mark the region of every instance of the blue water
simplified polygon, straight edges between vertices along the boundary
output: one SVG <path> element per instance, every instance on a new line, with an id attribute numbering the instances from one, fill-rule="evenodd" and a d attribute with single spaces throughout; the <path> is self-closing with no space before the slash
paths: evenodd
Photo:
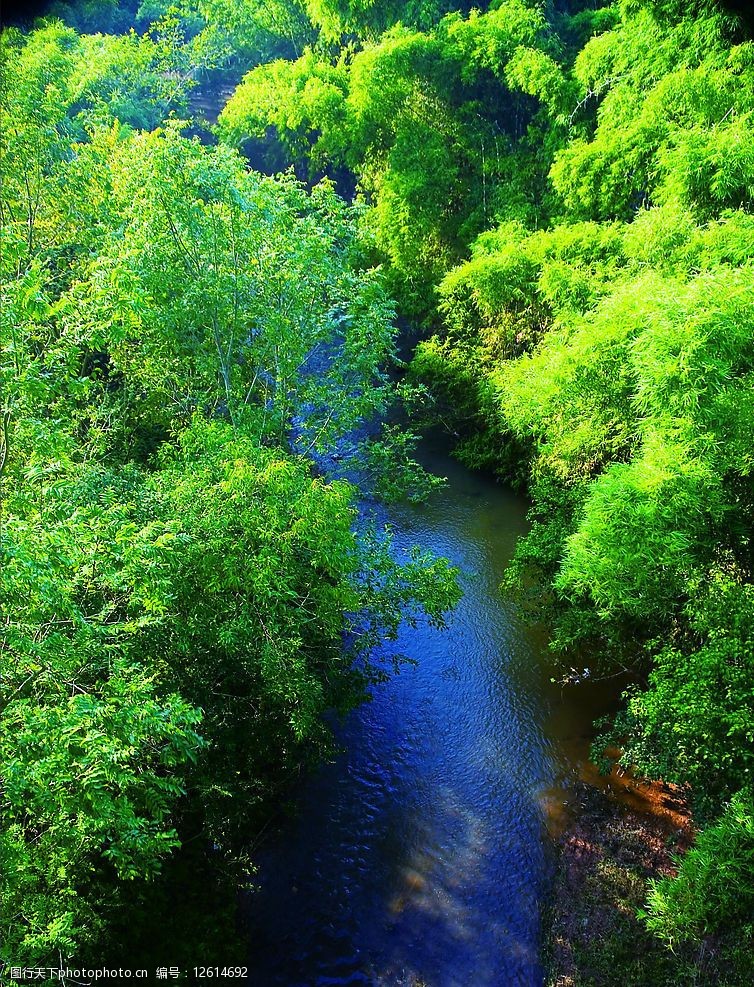
<path id="1" fill-rule="evenodd" d="M 374 699 L 350 716 L 338 734 L 344 751 L 335 763 L 325 765 L 304 784 L 296 816 L 257 855 L 256 891 L 245 904 L 251 926 L 250 983 L 257 985 L 425 985 L 429 987 L 481 987 L 540 984 L 539 912 L 547 877 L 542 795 L 562 773 L 565 754 L 557 735 L 571 719 L 567 714 L 553 734 L 553 692 L 539 643 L 498 589 L 517 537 L 525 530 L 525 502 L 486 479 L 473 476 L 439 454 L 427 453 L 429 467 L 451 478 L 448 487 L 424 506 L 390 509 L 398 554 L 417 543 L 461 566 L 464 597 L 443 631 L 426 625 L 404 629 L 392 648 L 417 661 L 374 692 Z"/>

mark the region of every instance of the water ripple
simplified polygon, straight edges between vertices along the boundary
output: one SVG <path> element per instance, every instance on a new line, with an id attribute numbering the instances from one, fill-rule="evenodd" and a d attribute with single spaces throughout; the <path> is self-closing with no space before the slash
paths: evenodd
<path id="1" fill-rule="evenodd" d="M 517 536 L 525 529 L 523 501 L 445 461 L 440 468 L 455 471 L 453 482 L 427 507 L 395 509 L 390 518 L 397 531 L 397 552 L 417 543 L 449 558 L 463 568 L 465 596 L 444 633 L 423 624 L 402 630 L 395 648 L 418 662 L 375 691 L 374 700 L 350 716 L 340 733 L 345 752 L 334 764 L 326 765 L 306 783 L 297 815 L 259 857 L 259 890 L 247 903 L 253 931 L 250 960 L 253 984 L 315 987 L 364 984 L 397 987 L 533 987 L 543 980 L 537 957 L 540 899 L 546 874 L 539 792 L 553 783 L 557 770 L 551 741 L 544 727 L 547 709 L 537 645 L 497 589 Z"/>

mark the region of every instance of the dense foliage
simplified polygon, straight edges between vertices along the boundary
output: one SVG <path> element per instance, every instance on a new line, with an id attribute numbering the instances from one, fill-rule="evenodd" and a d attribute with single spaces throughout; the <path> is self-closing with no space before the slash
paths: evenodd
<path id="1" fill-rule="evenodd" d="M 402 610 L 423 606 L 436 619 L 454 596 L 444 564 L 419 556 L 400 567 L 382 541 L 352 534 L 352 489 L 315 477 L 302 453 L 331 448 L 365 418 L 386 415 L 393 389 L 383 369 L 394 356 L 391 300 L 428 330 L 410 368 L 416 415 L 451 427 L 462 459 L 529 487 L 532 528 L 520 544 L 507 583 L 547 613 L 564 668 L 587 666 L 592 677 L 628 670 L 634 683 L 596 746 L 618 745 L 624 765 L 689 787 L 703 832 L 674 879 L 657 883 L 648 897 L 646 924 L 670 945 L 726 931 L 736 945 L 730 976 L 750 977 L 754 953 L 752 841 L 754 412 L 754 47 L 740 21 L 715 0 L 623 0 L 610 4 L 496 0 L 479 8 L 433 0 L 405 4 L 326 0 L 192 0 L 97 4 L 59 1 L 53 12 L 66 19 L 3 34 L 4 183 L 2 196 L 4 293 L 2 536 L 5 625 L 1 743 L 4 759 L 2 871 L 14 955 L 32 958 L 99 936 L 95 894 L 106 866 L 122 878 L 151 876 L 180 837 L 181 804 L 201 800 L 208 838 L 235 853 L 237 805 L 263 802 L 274 779 L 329 742 L 321 711 L 349 708 L 380 673 L 364 659 L 375 639 L 394 632 Z M 187 115 L 196 82 L 246 72 L 218 119 L 216 148 L 200 146 L 170 114 Z M 392 427 L 370 449 L 378 485 L 391 493 L 418 481 L 406 434 Z M 352 653 L 341 641 L 358 626 Z"/>
<path id="2" fill-rule="evenodd" d="M 353 213 L 325 183 L 308 192 L 292 178 L 270 179 L 249 171 L 234 151 L 203 146 L 163 116 L 175 102 L 175 85 L 160 65 L 165 50 L 146 36 L 83 36 L 55 21 L 28 34 L 5 32 L 3 185 L 3 329 L 0 541 L 3 619 L 0 723 L 1 789 L 2 959 L 15 964 L 44 964 L 60 957 L 102 956 L 114 918 L 113 893 L 123 882 L 158 883 L 164 858 L 188 836 L 239 864 L 276 785 L 332 745 L 325 710 L 347 711 L 389 670 L 370 661 L 374 643 L 393 637 L 401 620 L 423 611 L 439 622 L 456 593 L 448 564 L 420 554 L 397 561 L 384 534 L 355 535 L 352 487 L 317 476 L 306 451 L 331 449 L 360 422 L 385 413 L 393 398 L 385 369 L 394 358 L 393 310 L 377 270 L 365 264 Z"/>
<path id="3" fill-rule="evenodd" d="M 705 934 L 734 921 L 751 946 L 751 911 L 735 888 L 754 881 L 745 833 L 752 811 L 751 752 L 753 727 L 751 633 L 754 334 L 752 116 L 754 112 L 754 51 L 739 22 L 718 5 L 633 2 L 561 13 L 514 0 L 500 0 L 483 13 L 451 14 L 429 29 L 401 26 L 339 53 L 313 48 L 296 61 L 274 62 L 250 71 L 221 116 L 221 134 L 236 144 L 274 134 L 290 161 L 307 162 L 312 175 L 329 165 L 347 164 L 372 208 L 366 217 L 402 305 L 440 329 L 417 350 L 411 372 L 433 387 L 437 415 L 461 435 L 459 456 L 529 485 L 534 498 L 531 533 L 522 541 L 507 581 L 545 602 L 567 668 L 577 647 L 595 676 L 628 667 L 637 681 L 605 739 L 622 747 L 622 761 L 654 777 L 689 785 L 700 819 L 711 824 L 677 880 L 659 885 L 650 898 L 648 924 L 669 940 Z M 718 865 L 738 878 L 717 883 L 715 908 L 701 902 L 711 891 L 710 855 L 728 839 Z M 731 836 L 731 819 L 744 820 L 741 838 Z M 705 922 L 690 916 L 705 907 Z"/>
<path id="4" fill-rule="evenodd" d="M 622 747 L 622 762 L 654 777 L 689 785 L 700 820 L 709 824 L 675 880 L 660 882 L 649 897 L 647 922 L 670 942 L 735 928 L 738 967 L 749 977 L 752 965 L 752 910 L 742 888 L 751 886 L 752 748 L 754 717 L 751 633 L 754 348 L 751 117 L 754 106 L 752 46 L 718 7 L 701 3 L 685 14 L 670 5 L 625 3 L 615 27 L 592 38 L 563 70 L 563 90 L 573 92 L 571 115 L 558 147 L 542 142 L 552 195 L 547 228 L 539 231 L 506 209 L 497 228 L 476 239 L 469 260 L 448 273 L 439 284 L 439 310 L 445 328 L 419 349 L 414 370 L 434 384 L 447 412 L 464 391 L 457 428 L 467 431 L 460 454 L 510 476 L 511 461 L 527 463 L 534 503 L 531 532 L 520 545 L 508 584 L 530 589 L 533 576 L 550 588 L 545 600 L 567 668 L 577 647 L 593 675 L 628 667 L 637 682 L 625 697 L 626 707 L 602 738 Z M 543 98 L 535 120 L 554 135 L 563 118 Z"/>
<path id="5" fill-rule="evenodd" d="M 527 165 L 513 149 L 526 125 L 530 100 L 515 80 L 528 72 L 526 52 L 540 39 L 547 48 L 546 23 L 542 13 L 520 0 L 507 0 L 488 14 L 450 14 L 425 33 L 405 24 L 396 25 L 378 40 L 358 50 L 345 46 L 335 59 L 327 49 L 309 49 L 296 61 L 274 61 L 249 72 L 221 113 L 220 134 L 238 146 L 265 139 L 271 127 L 283 161 L 307 160 L 310 173 L 344 165 L 357 176 L 362 194 L 368 196 L 373 206 L 364 220 L 375 235 L 376 245 L 390 262 L 391 284 L 406 311 L 421 315 L 430 307 L 435 283 L 462 256 L 471 238 L 491 220 L 511 192 L 505 182 Z M 522 213 L 535 217 L 537 187 L 524 187 L 519 177 L 516 192 Z M 548 71 L 550 56 L 538 51 L 537 65 Z"/>

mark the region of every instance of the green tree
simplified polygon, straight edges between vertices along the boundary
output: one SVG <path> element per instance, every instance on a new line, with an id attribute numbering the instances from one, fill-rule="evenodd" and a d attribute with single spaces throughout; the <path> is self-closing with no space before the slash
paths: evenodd
<path id="1" fill-rule="evenodd" d="M 36 965 L 75 955 L 94 955 L 125 925 L 117 904 L 158 897 L 163 863 L 188 835 L 206 841 L 237 879 L 246 865 L 243 841 L 288 776 L 332 748 L 325 710 L 348 711 L 394 668 L 371 662 L 374 645 L 395 636 L 400 622 L 422 611 L 438 623 L 457 597 L 453 568 L 422 553 L 397 561 L 386 536 L 354 534 L 353 488 L 315 476 L 308 452 L 329 447 L 390 404 L 393 389 L 386 372 L 394 351 L 393 309 L 378 270 L 366 264 L 353 210 L 336 197 L 327 182 L 309 191 L 291 177 L 269 179 L 249 171 L 237 153 L 186 139 L 173 121 L 148 134 L 119 121 L 125 104 L 145 113 L 156 89 L 133 90 L 146 63 L 172 87 L 174 62 L 149 62 L 161 39 L 82 37 L 58 23 L 2 36 L 15 57 L 2 104 L 10 123 L 3 162 L 2 357 L 0 364 L 0 544 L 4 634 L 0 652 L 0 750 L 4 767 L 0 793 L 3 961 Z"/>

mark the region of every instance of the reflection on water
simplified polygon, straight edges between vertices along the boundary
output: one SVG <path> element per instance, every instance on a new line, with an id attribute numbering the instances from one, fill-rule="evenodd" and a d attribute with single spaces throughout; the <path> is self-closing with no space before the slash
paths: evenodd
<path id="1" fill-rule="evenodd" d="M 424 625 L 404 629 L 394 649 L 418 661 L 376 691 L 372 702 L 351 714 L 340 734 L 345 753 L 306 782 L 296 817 L 258 855 L 260 890 L 249 897 L 251 983 L 263 985 L 425 985 L 429 987 L 497 987 L 541 984 L 537 955 L 539 911 L 546 875 L 542 797 L 566 771 L 575 746 L 585 748 L 589 712 L 570 708 L 550 682 L 540 642 L 497 590 L 517 537 L 525 530 L 525 502 L 486 479 L 472 475 L 439 454 L 428 453 L 430 467 L 451 478 L 449 487 L 424 506 L 390 510 L 399 552 L 417 543 L 462 566 L 465 595 L 445 632 Z"/>

